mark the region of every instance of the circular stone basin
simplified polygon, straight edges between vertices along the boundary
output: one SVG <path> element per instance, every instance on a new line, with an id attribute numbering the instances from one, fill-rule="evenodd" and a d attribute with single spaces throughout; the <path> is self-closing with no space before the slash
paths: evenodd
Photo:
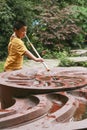
<path id="1" fill-rule="evenodd" d="M 61 108 L 66 104 L 67 101 L 68 103 L 69 98 L 67 96 L 60 94 L 54 93 L 56 94 L 49 94 L 46 96 L 48 100 L 50 100 L 51 103 L 52 101 L 52 106 L 49 112 L 49 114 L 51 114 L 55 112 Z"/>
<path id="2" fill-rule="evenodd" d="M 52 104 L 51 105 L 51 101 L 50 103 L 45 96 L 27 96 L 29 97 L 21 98 L 15 98 L 15 102 L 13 106 L 12 106 L 7 109 L 1 110 L 0 113 L 0 129 L 9 127 L 20 124 L 21 123 L 28 121 L 31 121 L 37 118 L 42 116 L 47 113 L 50 109 Z"/>
<path id="3" fill-rule="evenodd" d="M 9 127 L 11 130 L 11 128 L 18 129 L 16 128 L 21 129 L 26 129 L 24 128 L 34 129 L 32 130 L 36 129 L 40 130 L 41 129 L 45 130 L 46 128 L 50 130 L 50 128 L 49 124 L 52 125 L 53 128 L 51 129 L 53 129 L 55 125 L 60 123 L 64 124 L 62 123 L 69 121 L 75 111 L 77 107 L 77 103 L 78 104 L 72 96 L 65 95 L 65 93 L 56 93 L 52 94 L 49 94 L 41 96 L 41 97 L 45 97 L 47 101 L 49 101 L 51 103 L 51 107 L 46 111 L 44 112 L 46 112 L 45 115 L 39 118 L 35 118 L 35 121 L 34 119 L 32 123 L 32 120 L 24 123 L 24 122 L 16 126 L 13 125 L 13 127 Z M 46 105 L 48 109 L 49 105 L 49 104 L 47 103 Z M 42 104 L 40 104 L 40 106 L 45 106 Z M 40 111 L 39 112 L 40 114 Z M 3 125 L 4 127 L 4 124 Z"/>
<path id="4" fill-rule="evenodd" d="M 85 86 L 86 86 L 87 82 L 86 78 L 82 76 L 71 75 L 65 74 L 67 75 L 61 75 L 59 71 L 59 74 L 57 69 L 55 70 L 54 68 L 55 74 L 54 72 L 52 76 L 52 74 L 53 70 L 45 74 L 44 72 L 43 74 L 43 72 L 39 74 L 35 72 L 31 73 L 30 73 L 29 69 L 28 71 L 26 70 L 15 71 L 9 72 L 5 72 L 0 75 L 0 84 L 7 87 L 12 87 L 17 89 L 15 90 L 20 92 L 21 90 L 18 89 L 23 89 L 25 92 L 26 94 L 26 91 L 32 94 L 39 94 L 53 92 L 67 91 L 81 88 Z"/>
<path id="5" fill-rule="evenodd" d="M 77 100 L 79 104 L 78 105 L 78 106 L 72 116 L 72 120 L 71 121 L 66 123 L 62 123 L 62 126 L 60 121 L 60 124 L 53 125 L 55 126 L 51 129 L 55 130 L 58 129 L 63 129 L 63 128 L 67 130 L 71 129 L 72 127 L 73 129 L 74 130 L 86 130 L 87 128 L 87 88 L 85 88 L 83 89 L 72 91 L 71 90 L 68 94 L 73 96 L 76 100 L 76 102 Z M 49 129 L 50 130 L 50 126 Z"/>
<path id="6" fill-rule="evenodd" d="M 75 114 L 73 116 L 73 121 L 79 121 L 83 120 L 87 118 L 87 89 L 82 89 L 84 90 L 73 91 L 69 93 L 74 96 L 76 99 L 77 100 L 79 101 L 79 104 L 77 109 L 76 110 Z"/>
<path id="7" fill-rule="evenodd" d="M 54 121 L 54 125 L 56 123 L 61 123 L 69 121 L 72 117 L 75 112 L 78 105 L 78 102 L 75 100 L 76 99 L 71 96 L 66 95 L 68 94 L 63 95 L 65 94 L 59 94 L 55 93 L 57 94 L 48 94 L 47 97 L 53 104 L 48 114 L 48 117 L 51 119 L 49 119 L 51 122 L 52 124 Z"/>

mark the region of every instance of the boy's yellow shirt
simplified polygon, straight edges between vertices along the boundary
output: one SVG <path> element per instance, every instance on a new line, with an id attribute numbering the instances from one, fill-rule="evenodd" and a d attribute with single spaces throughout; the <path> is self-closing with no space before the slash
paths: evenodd
<path id="1" fill-rule="evenodd" d="M 6 60 L 6 62 L 4 66 L 4 70 L 6 71 L 17 70 L 22 68 L 23 60 L 23 56 L 25 52 L 26 50 L 27 52 L 27 50 L 26 46 L 25 46 L 23 41 L 20 39 L 16 37 L 12 37 L 10 40 L 9 44 L 8 45 L 8 56 Z"/>

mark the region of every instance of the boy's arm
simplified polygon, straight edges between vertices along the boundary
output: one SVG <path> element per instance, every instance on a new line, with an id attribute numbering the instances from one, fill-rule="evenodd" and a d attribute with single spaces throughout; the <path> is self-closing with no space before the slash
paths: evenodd
<path id="1" fill-rule="evenodd" d="M 35 61 L 38 62 L 43 62 L 44 61 L 43 58 L 38 58 L 33 55 L 30 51 L 26 50 L 24 54 L 25 55 L 29 58 L 30 58 Z"/>

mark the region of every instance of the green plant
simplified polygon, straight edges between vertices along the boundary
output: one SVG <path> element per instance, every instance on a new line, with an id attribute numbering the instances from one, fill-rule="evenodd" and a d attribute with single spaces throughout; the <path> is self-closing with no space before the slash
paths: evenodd
<path id="1" fill-rule="evenodd" d="M 75 62 L 70 60 L 67 58 L 62 58 L 64 59 L 60 59 L 60 61 L 59 66 L 64 67 L 76 66 Z"/>
<path id="2" fill-rule="evenodd" d="M 65 51 L 61 53 L 60 51 L 59 55 L 59 59 L 60 61 L 58 66 L 64 67 L 77 66 L 87 67 L 87 61 L 82 61 L 76 62 L 72 60 L 70 60 L 68 56 L 69 56 L 67 52 Z"/>
<path id="3" fill-rule="evenodd" d="M 5 71 L 3 70 L 4 66 L 4 61 L 0 61 L 0 72 L 1 72 Z"/>
<path id="4" fill-rule="evenodd" d="M 80 42 L 80 45 L 82 45 L 84 48 L 84 44 L 82 44 L 81 43 L 83 43 L 86 35 L 87 35 L 87 8 L 84 6 L 73 6 L 72 9 L 72 17 L 71 15 L 72 19 L 74 19 L 76 25 L 80 27 L 82 31 L 78 34 L 78 37 L 76 37 L 75 42 L 76 40 L 79 44 Z"/>
<path id="5" fill-rule="evenodd" d="M 64 67 L 67 66 L 65 67 L 74 66 L 76 65 L 75 62 L 69 59 L 69 53 L 66 51 L 62 51 L 64 52 L 59 52 L 59 55 L 58 53 L 59 59 L 60 61 L 58 66 Z"/>
<path id="6" fill-rule="evenodd" d="M 79 61 L 81 62 L 77 62 L 76 65 L 78 66 L 87 67 L 87 61 Z"/>

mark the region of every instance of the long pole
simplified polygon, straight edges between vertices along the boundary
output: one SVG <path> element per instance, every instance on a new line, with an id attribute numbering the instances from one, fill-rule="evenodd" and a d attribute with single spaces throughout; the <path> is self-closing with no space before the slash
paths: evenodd
<path id="1" fill-rule="evenodd" d="M 34 46 L 30 41 L 27 35 L 24 37 L 26 37 L 28 42 L 31 46 L 32 48 L 39 58 L 41 58 L 41 57 L 37 51 Z M 45 62 L 42 62 L 42 63 L 45 67 L 47 71 L 51 71 L 50 70 Z"/>

